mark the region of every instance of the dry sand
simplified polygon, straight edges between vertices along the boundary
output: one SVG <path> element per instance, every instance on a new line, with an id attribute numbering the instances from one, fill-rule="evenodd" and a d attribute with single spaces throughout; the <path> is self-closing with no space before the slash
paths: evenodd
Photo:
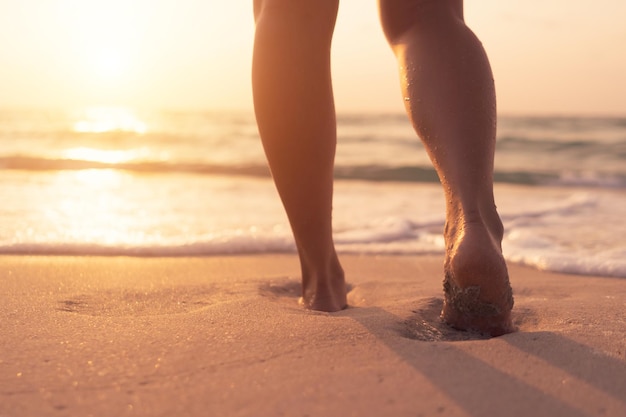
<path id="1" fill-rule="evenodd" d="M 347 256 L 342 257 L 351 288 L 349 309 L 332 314 L 305 311 L 297 305 L 299 267 L 295 255 L 266 255 L 200 258 L 0 257 L 0 417 L 45 416 L 441 416 L 626 416 L 626 279 L 558 275 L 510 265 L 516 299 L 515 318 L 520 332 L 489 340 L 450 330 L 437 320 L 441 304 L 441 261 L 439 257 Z"/>

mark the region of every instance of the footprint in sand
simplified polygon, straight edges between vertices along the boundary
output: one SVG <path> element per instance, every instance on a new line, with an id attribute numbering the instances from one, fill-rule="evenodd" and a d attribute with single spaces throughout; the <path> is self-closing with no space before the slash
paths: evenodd
<path id="1" fill-rule="evenodd" d="M 454 330 L 444 323 L 440 318 L 440 314 L 443 304 L 443 300 L 439 298 L 427 298 L 420 301 L 417 307 L 413 310 L 413 314 L 401 323 L 400 330 L 400 335 L 406 338 L 425 342 L 446 341 L 455 341 L 478 340 L 487 338 L 477 333 Z"/>
<path id="2" fill-rule="evenodd" d="M 84 315 L 97 316 L 142 316 L 184 313 L 198 310 L 214 303 L 214 296 L 217 289 L 207 286 L 194 286 L 180 287 L 176 287 L 145 291 L 128 289 L 108 290 L 93 293 L 76 295 L 58 302 L 57 310 Z"/>
<path id="3" fill-rule="evenodd" d="M 259 294 L 266 297 L 275 298 L 299 298 L 301 294 L 301 282 L 287 278 L 279 278 L 264 283 L 259 286 Z"/>
<path id="4" fill-rule="evenodd" d="M 286 278 L 282 278 L 274 279 L 259 286 L 259 294 L 264 297 L 280 301 L 299 306 L 299 301 L 302 293 L 301 282 L 297 280 Z M 347 291 L 349 292 L 353 289 L 352 285 L 348 283 L 346 286 Z"/>
<path id="5" fill-rule="evenodd" d="M 422 341 L 454 341 L 477 340 L 487 339 L 490 338 L 474 332 L 460 331 L 453 329 L 440 320 L 439 316 L 443 305 L 443 300 L 438 298 L 429 298 L 420 301 L 410 317 L 402 322 L 400 332 L 402 336 L 410 339 Z M 539 323 L 538 318 L 533 310 L 525 307 L 518 306 L 514 308 L 512 317 L 514 326 L 520 331 L 536 331 Z"/>

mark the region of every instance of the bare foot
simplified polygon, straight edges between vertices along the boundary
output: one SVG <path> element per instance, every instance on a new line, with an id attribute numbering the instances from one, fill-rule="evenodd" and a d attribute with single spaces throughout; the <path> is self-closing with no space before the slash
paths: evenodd
<path id="1" fill-rule="evenodd" d="M 447 250 L 444 268 L 444 304 L 441 316 L 446 323 L 457 329 L 475 331 L 492 336 L 497 336 L 515 331 L 510 315 L 513 304 L 512 290 L 509 281 L 507 267 L 501 252 L 502 228 L 496 213 L 491 219 L 491 230 L 486 227 L 483 221 L 471 222 L 462 222 L 460 226 L 448 225 L 446 232 Z"/>
<path id="2" fill-rule="evenodd" d="M 321 274 L 307 272 L 303 271 L 302 290 L 302 296 L 298 302 L 308 309 L 329 312 L 334 312 L 342 310 L 347 307 L 347 294 L 343 269 L 335 257 L 331 265 L 325 273 Z"/>

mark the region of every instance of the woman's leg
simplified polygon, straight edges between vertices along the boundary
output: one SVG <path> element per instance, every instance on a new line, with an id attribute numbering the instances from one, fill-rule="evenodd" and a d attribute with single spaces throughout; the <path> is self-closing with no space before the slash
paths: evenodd
<path id="1" fill-rule="evenodd" d="M 336 123 L 330 69 L 330 47 L 338 6 L 338 0 L 255 0 L 256 29 L 253 62 L 253 87 L 255 111 L 260 134 L 275 184 L 287 213 L 294 234 L 302 269 L 302 301 L 307 308 L 325 311 L 337 311 L 346 307 L 346 290 L 343 271 L 338 260 L 333 243 L 331 222 L 333 183 L 333 170 L 336 140 Z"/>
<path id="2" fill-rule="evenodd" d="M 446 223 L 444 234 L 446 244 L 443 319 L 454 327 L 475 330 L 496 335 L 512 331 L 510 313 L 513 303 L 506 265 L 501 252 L 503 229 L 494 201 L 493 190 L 493 169 L 495 145 L 496 113 L 495 90 L 489 62 L 480 42 L 463 21 L 463 0 L 379 0 L 381 19 L 386 36 L 398 60 L 402 90 L 407 112 L 417 133 L 423 141 L 443 185 L 446 201 Z"/>

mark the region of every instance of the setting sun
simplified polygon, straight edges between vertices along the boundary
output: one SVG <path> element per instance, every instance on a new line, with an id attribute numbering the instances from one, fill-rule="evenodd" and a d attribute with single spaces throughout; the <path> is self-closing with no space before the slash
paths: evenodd
<path id="1" fill-rule="evenodd" d="M 120 53 L 112 49 L 97 51 L 98 53 L 93 60 L 94 67 L 96 74 L 104 78 L 117 78 L 123 75 L 127 65 Z"/>

